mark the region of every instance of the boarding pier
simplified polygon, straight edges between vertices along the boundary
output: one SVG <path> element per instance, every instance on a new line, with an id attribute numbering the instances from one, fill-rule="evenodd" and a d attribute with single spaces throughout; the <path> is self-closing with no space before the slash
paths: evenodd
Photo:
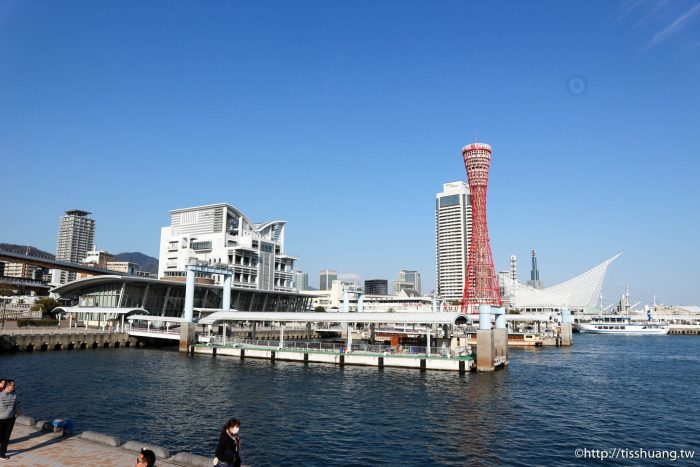
<path id="1" fill-rule="evenodd" d="M 197 354 L 226 355 L 241 358 L 252 358 L 309 363 L 325 363 L 329 364 L 411 368 L 422 370 L 470 371 L 475 368 L 475 357 L 464 347 L 459 346 L 457 340 L 448 337 L 447 327 L 464 326 L 469 318 L 461 313 L 319 313 L 247 312 L 212 310 L 196 310 L 211 313 L 197 322 L 199 328 L 208 332 L 201 332 L 189 347 L 189 352 Z M 374 345 L 376 327 L 387 323 L 398 325 L 422 325 L 426 345 Z M 341 340 L 332 342 L 314 339 L 290 340 L 290 336 L 285 337 L 287 325 L 298 330 L 307 331 L 321 326 L 327 328 L 339 326 Z M 253 338 L 247 339 L 229 337 L 226 331 L 228 324 L 242 325 L 248 323 Z M 278 326 L 279 334 L 275 340 L 258 339 L 257 327 L 271 322 Z M 221 326 L 224 333 L 211 335 L 212 326 Z M 369 337 L 368 341 L 354 342 L 355 336 L 364 334 Z M 438 326 L 443 328 L 443 338 L 436 338 Z M 360 333 L 353 329 L 354 325 L 364 326 Z"/>

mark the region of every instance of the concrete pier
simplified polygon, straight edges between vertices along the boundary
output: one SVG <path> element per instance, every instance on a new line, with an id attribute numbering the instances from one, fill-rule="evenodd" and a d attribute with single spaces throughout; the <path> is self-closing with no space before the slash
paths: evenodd
<path id="1" fill-rule="evenodd" d="M 0 336 L 0 352 L 25 351 L 29 352 L 36 351 L 75 350 L 93 348 L 113 348 L 138 346 L 137 339 L 125 333 L 114 333 L 82 332 L 70 329 L 61 329 L 59 330 L 51 330 L 5 334 Z"/>
<path id="2" fill-rule="evenodd" d="M 188 352 L 190 348 L 195 342 L 195 324 L 190 322 L 191 323 L 182 323 L 180 327 L 179 352 Z"/>
<path id="3" fill-rule="evenodd" d="M 380 368 L 386 367 L 411 368 L 422 370 L 438 370 L 465 372 L 474 370 L 474 361 L 472 356 L 456 357 L 431 356 L 412 354 L 396 354 L 355 351 L 348 353 L 302 349 L 268 347 L 247 345 L 243 346 L 235 345 L 226 346 L 198 344 L 194 346 L 194 353 L 220 356 L 224 355 L 241 358 L 267 359 L 274 361 L 288 361 L 304 363 L 321 363 L 342 365 L 374 366 Z"/>
<path id="4" fill-rule="evenodd" d="M 495 358 L 494 335 L 491 323 L 491 305 L 479 305 L 479 327 L 477 331 L 477 350 L 476 367 L 477 371 L 494 371 L 495 367 Z"/>
<path id="5" fill-rule="evenodd" d="M 163 448 L 136 441 L 129 441 L 125 443 L 111 435 L 92 432 L 84 432 L 78 435 L 64 436 L 60 433 L 46 432 L 37 427 L 43 425 L 44 421 L 36 421 L 30 417 L 25 416 L 17 418 L 8 448 L 7 455 L 11 458 L 6 464 L 16 466 L 47 466 L 58 467 L 89 466 L 114 467 L 131 466 L 135 464 L 136 456 L 142 446 L 156 451 L 157 460 L 156 464 L 160 467 L 212 467 L 211 458 L 191 454 L 186 452 L 174 454 Z M 214 445 L 216 440 L 211 440 Z"/>

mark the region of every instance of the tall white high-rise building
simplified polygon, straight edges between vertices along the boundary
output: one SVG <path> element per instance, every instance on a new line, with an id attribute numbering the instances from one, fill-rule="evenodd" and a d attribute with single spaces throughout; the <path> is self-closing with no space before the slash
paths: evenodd
<path id="1" fill-rule="evenodd" d="M 436 231 L 436 248 L 437 296 L 450 302 L 461 301 L 468 260 L 469 248 L 472 232 L 472 210 L 470 193 L 468 185 L 462 181 L 444 183 L 442 192 L 436 194 L 436 209 L 435 213 Z"/>
<path id="2" fill-rule="evenodd" d="M 91 250 L 94 246 L 95 220 L 89 217 L 91 213 L 80 210 L 69 210 L 61 217 L 59 227 L 56 252 L 56 260 L 69 262 L 78 263 L 87 257 L 87 252 Z M 54 269 L 51 270 L 52 284 L 63 284 L 75 280 L 76 273 Z"/>

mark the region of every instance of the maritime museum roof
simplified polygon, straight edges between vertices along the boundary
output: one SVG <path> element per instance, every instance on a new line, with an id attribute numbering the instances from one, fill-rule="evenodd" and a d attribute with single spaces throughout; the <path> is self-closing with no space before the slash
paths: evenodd
<path id="1" fill-rule="evenodd" d="M 594 307 L 599 297 L 606 271 L 609 264 L 616 260 L 621 254 L 621 252 L 591 269 L 573 278 L 559 284 L 543 289 L 538 289 L 521 283 L 508 277 L 504 277 L 505 298 L 509 299 L 513 307 L 518 308 L 562 307 L 577 308 Z"/>

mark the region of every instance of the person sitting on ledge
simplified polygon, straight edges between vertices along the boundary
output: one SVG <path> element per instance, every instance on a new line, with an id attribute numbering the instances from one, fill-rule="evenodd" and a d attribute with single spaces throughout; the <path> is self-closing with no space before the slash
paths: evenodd
<path id="1" fill-rule="evenodd" d="M 141 452 L 137 456 L 136 467 L 155 467 L 156 458 L 155 453 L 151 450 L 145 449 L 141 449 Z"/>

